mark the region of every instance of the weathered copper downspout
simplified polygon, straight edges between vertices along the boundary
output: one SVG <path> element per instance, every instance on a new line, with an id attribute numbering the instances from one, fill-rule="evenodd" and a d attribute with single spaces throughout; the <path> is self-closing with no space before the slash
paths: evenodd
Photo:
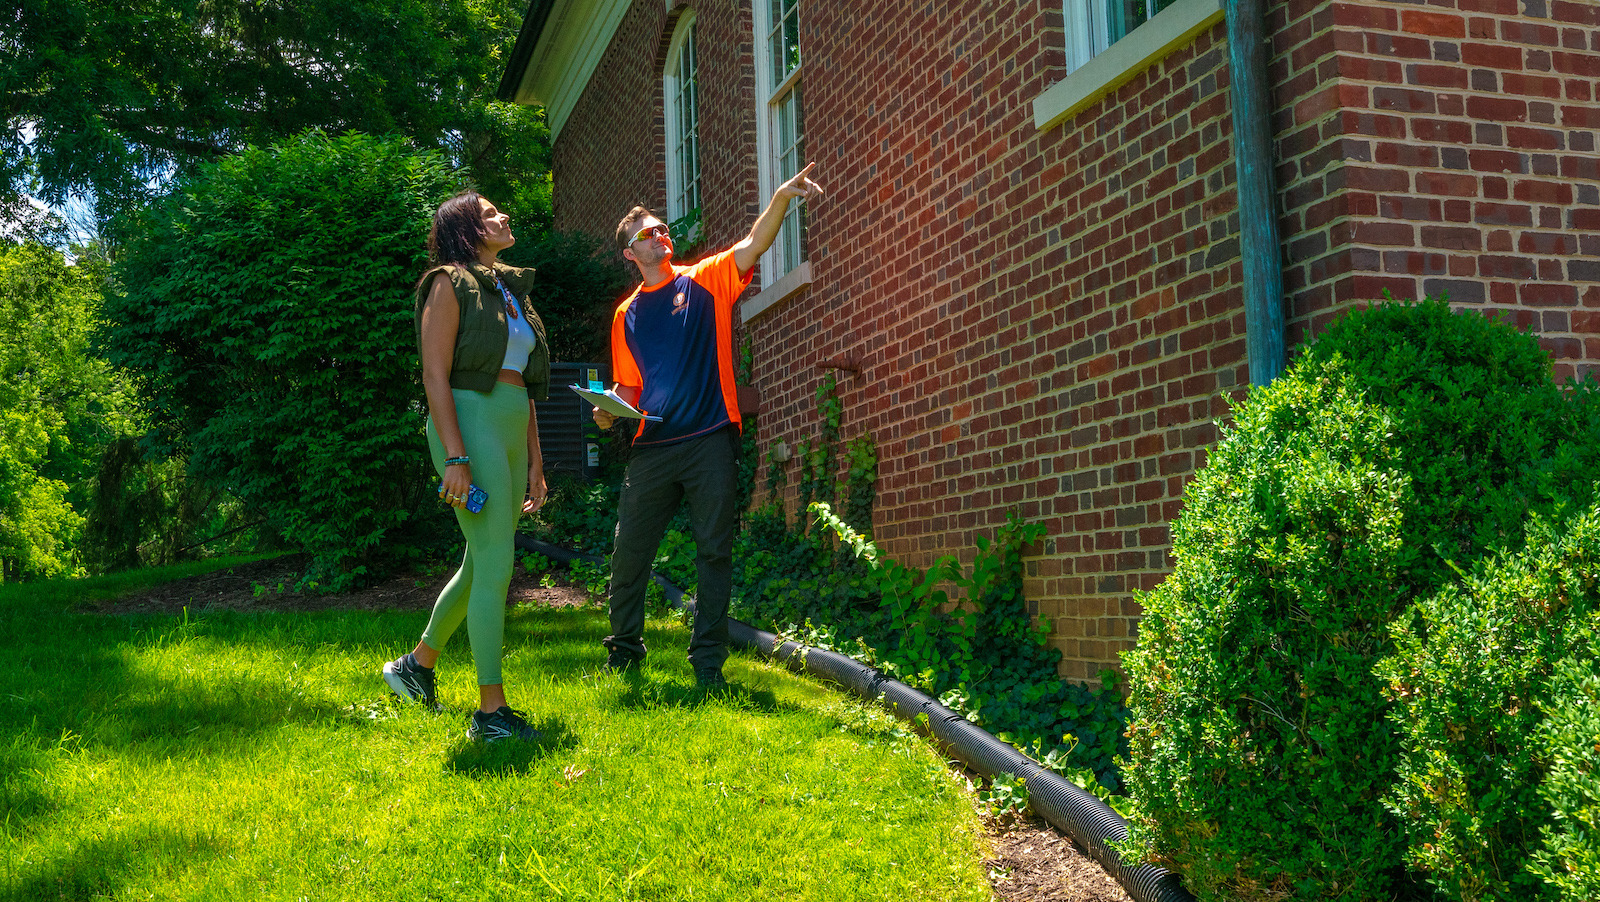
<path id="1" fill-rule="evenodd" d="M 1265 0 L 1223 0 L 1229 56 L 1237 193 L 1238 197 L 1250 381 L 1253 386 L 1267 384 L 1284 368 L 1286 359 L 1282 256 L 1274 182 L 1270 100 L 1266 59 Z"/>

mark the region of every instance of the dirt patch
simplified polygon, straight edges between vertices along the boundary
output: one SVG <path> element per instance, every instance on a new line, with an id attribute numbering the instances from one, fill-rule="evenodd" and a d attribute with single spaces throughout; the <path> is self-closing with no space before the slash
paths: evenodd
<path id="1" fill-rule="evenodd" d="M 404 573 L 363 589 L 335 595 L 307 593 L 292 590 L 307 566 L 306 557 L 292 554 L 171 582 L 111 600 L 83 604 L 81 611 L 105 614 L 174 614 L 224 611 L 301 612 L 328 610 L 429 610 L 455 567 L 443 567 Z M 1131 902 L 1126 892 L 1070 840 L 1040 819 L 1001 821 L 984 816 L 995 858 L 984 862 L 996 899 L 1002 902 Z M 561 580 L 562 572 L 556 571 L 546 586 L 519 566 L 514 572 L 508 598 L 509 604 L 569 607 L 592 604 L 582 589 Z M 962 772 L 970 784 L 976 775 Z"/>
<path id="2" fill-rule="evenodd" d="M 1098 864 L 1066 837 L 1042 820 L 1032 818 L 1007 825 L 990 823 L 994 857 L 985 863 L 996 897 L 1003 902 L 1131 902 L 1130 896 Z"/>
<path id="3" fill-rule="evenodd" d="M 146 614 L 223 611 L 304 612 L 327 610 L 430 610 L 439 593 L 454 571 L 453 567 L 403 573 L 366 588 L 334 595 L 301 592 L 293 590 L 308 563 L 304 555 L 287 555 L 171 582 L 112 600 L 83 604 L 81 611 L 109 614 Z M 507 602 L 560 608 L 591 604 L 583 590 L 560 579 L 560 570 L 553 575 L 554 586 L 545 586 L 519 566 L 515 568 Z"/>

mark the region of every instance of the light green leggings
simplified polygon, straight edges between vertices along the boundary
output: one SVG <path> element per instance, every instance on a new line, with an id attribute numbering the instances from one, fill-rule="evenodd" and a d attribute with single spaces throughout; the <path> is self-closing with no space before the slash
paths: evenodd
<path id="1" fill-rule="evenodd" d="M 514 533 L 527 489 L 528 458 L 527 437 L 530 409 L 526 389 L 498 382 L 490 394 L 461 389 L 452 390 L 465 453 L 470 459 L 473 483 L 487 493 L 487 500 L 479 514 L 456 508 L 455 516 L 468 545 L 460 568 L 439 595 L 421 640 L 431 648 L 441 651 L 465 618 L 479 685 L 500 684 L 507 594 L 514 564 Z M 434 468 L 442 475 L 447 455 L 430 415 L 427 425 L 427 435 Z"/>

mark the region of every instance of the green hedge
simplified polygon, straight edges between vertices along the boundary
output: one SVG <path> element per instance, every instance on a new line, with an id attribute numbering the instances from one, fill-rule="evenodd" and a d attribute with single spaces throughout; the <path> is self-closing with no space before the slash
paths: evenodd
<path id="1" fill-rule="evenodd" d="M 1461 586 L 1451 586 L 1418 604 L 1415 616 L 1396 625 L 1397 653 L 1378 668 L 1396 705 L 1389 715 L 1404 747 L 1390 804 L 1408 834 L 1407 859 L 1445 899 L 1592 900 L 1600 896 L 1600 833 L 1596 833 L 1600 718 L 1594 706 L 1594 628 L 1600 615 L 1600 507 L 1569 517 L 1539 517 L 1526 550 L 1486 564 Z"/>
<path id="2" fill-rule="evenodd" d="M 1204 469 L 1192 481 L 1172 533 L 1176 571 L 1147 596 L 1138 647 L 1126 656 L 1131 685 L 1130 761 L 1125 771 L 1134 801 L 1130 848 L 1183 874 L 1199 899 L 1387 899 L 1427 893 L 1406 862 L 1409 829 L 1389 803 L 1405 749 L 1377 665 L 1396 650 L 1390 627 L 1488 555 L 1522 548 L 1528 512 L 1558 510 L 1569 493 L 1586 497 L 1595 473 L 1596 434 L 1549 379 L 1547 360 L 1533 338 L 1475 314 L 1455 315 L 1443 303 L 1384 304 L 1344 318 L 1308 348 L 1279 380 L 1250 393 Z"/>
<path id="3" fill-rule="evenodd" d="M 433 210 L 459 183 L 442 156 L 414 151 L 404 140 L 311 132 L 269 148 L 252 148 L 209 165 L 181 180 L 161 203 L 117 228 L 125 248 L 117 264 L 122 291 L 107 298 L 105 348 L 110 361 L 138 374 L 145 383 L 156 433 L 150 443 L 156 451 L 186 450 L 193 476 L 227 487 L 274 533 L 313 556 L 306 582 L 334 590 L 360 581 L 383 550 L 382 541 L 416 522 L 421 505 L 431 501 L 413 317 L 413 285 L 425 266 L 425 244 Z"/>

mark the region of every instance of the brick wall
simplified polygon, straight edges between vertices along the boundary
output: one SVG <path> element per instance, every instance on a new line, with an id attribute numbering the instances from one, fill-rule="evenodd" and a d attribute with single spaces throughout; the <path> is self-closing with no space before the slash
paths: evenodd
<path id="1" fill-rule="evenodd" d="M 1167 572 L 1168 522 L 1226 407 L 1223 395 L 1246 379 L 1225 69 L 1220 26 L 1065 125 L 1040 133 L 1032 123 L 1032 99 L 1060 77 L 1064 57 L 1060 4 L 878 4 L 871 9 L 821 2 L 802 6 L 808 151 L 829 194 L 812 208 L 813 291 L 755 321 L 759 381 L 781 400 L 761 421 L 763 435 L 795 439 L 818 430 L 812 394 L 823 375 L 818 362 L 853 353 L 865 363 L 859 378 L 841 373 L 846 438 L 869 432 L 878 443 L 881 462 L 875 536 L 897 558 L 920 566 L 947 552 L 969 559 L 977 536 L 992 536 L 1011 511 L 1048 526 L 1048 536 L 1028 559 L 1027 597 L 1053 624 L 1069 678 L 1092 677 L 1132 643 L 1138 611 L 1131 591 L 1153 586 Z"/>
<path id="2" fill-rule="evenodd" d="M 1427 5 L 1373 0 L 1361 3 L 1295 2 L 1274 5 L 1270 20 L 1276 36 L 1272 75 L 1278 91 L 1279 177 L 1286 201 L 1286 235 L 1291 235 L 1287 285 L 1292 297 L 1291 340 L 1298 339 L 1348 305 L 1390 292 L 1396 299 L 1448 294 L 1453 304 L 1496 313 L 1540 334 L 1558 379 L 1593 371 L 1600 356 L 1600 160 L 1595 134 L 1600 125 L 1600 4 L 1562 0 L 1433 0 Z"/>
<path id="3" fill-rule="evenodd" d="M 701 112 L 703 223 L 710 244 L 725 245 L 747 233 L 751 219 L 758 213 L 749 12 L 738 0 L 701 0 L 695 3 L 675 2 L 669 11 L 661 1 L 634 3 L 554 146 L 556 229 L 581 231 L 611 239 L 618 221 L 636 201 L 664 213 L 666 203 L 662 80 L 666 54 L 675 24 L 692 6 L 697 14 L 696 39 L 702 95 Z"/>
<path id="4" fill-rule="evenodd" d="M 758 424 L 764 448 L 817 434 L 814 393 L 831 359 L 858 357 L 860 375 L 840 371 L 845 439 L 871 434 L 881 456 L 876 537 L 896 558 L 921 566 L 948 552 L 969 560 L 977 536 L 991 536 L 1013 510 L 1049 531 L 1027 558 L 1027 598 L 1052 622 L 1066 677 L 1091 678 L 1134 641 L 1139 611 L 1133 592 L 1154 587 L 1170 569 L 1168 526 L 1229 405 L 1247 382 L 1224 30 L 1220 24 L 1063 124 L 1041 133 L 1032 125 L 1031 100 L 1064 74 L 1061 6 L 1053 0 L 992 4 L 810 0 L 801 6 L 808 153 L 828 194 L 810 206 L 812 287 L 747 324 L 767 405 Z M 1389 290 L 1401 298 L 1441 290 L 1541 330 L 1563 375 L 1596 361 L 1596 192 L 1593 5 L 1536 0 L 1444 0 L 1418 3 L 1275 3 L 1270 16 L 1292 343 L 1344 308 Z M 629 200 L 662 201 L 660 74 L 670 13 L 659 0 L 639 0 L 556 147 L 557 224 L 608 235 Z M 698 9 L 707 225 L 715 245 L 741 236 L 764 199 L 757 196 L 749 9 L 737 0 L 703 0 Z"/>

